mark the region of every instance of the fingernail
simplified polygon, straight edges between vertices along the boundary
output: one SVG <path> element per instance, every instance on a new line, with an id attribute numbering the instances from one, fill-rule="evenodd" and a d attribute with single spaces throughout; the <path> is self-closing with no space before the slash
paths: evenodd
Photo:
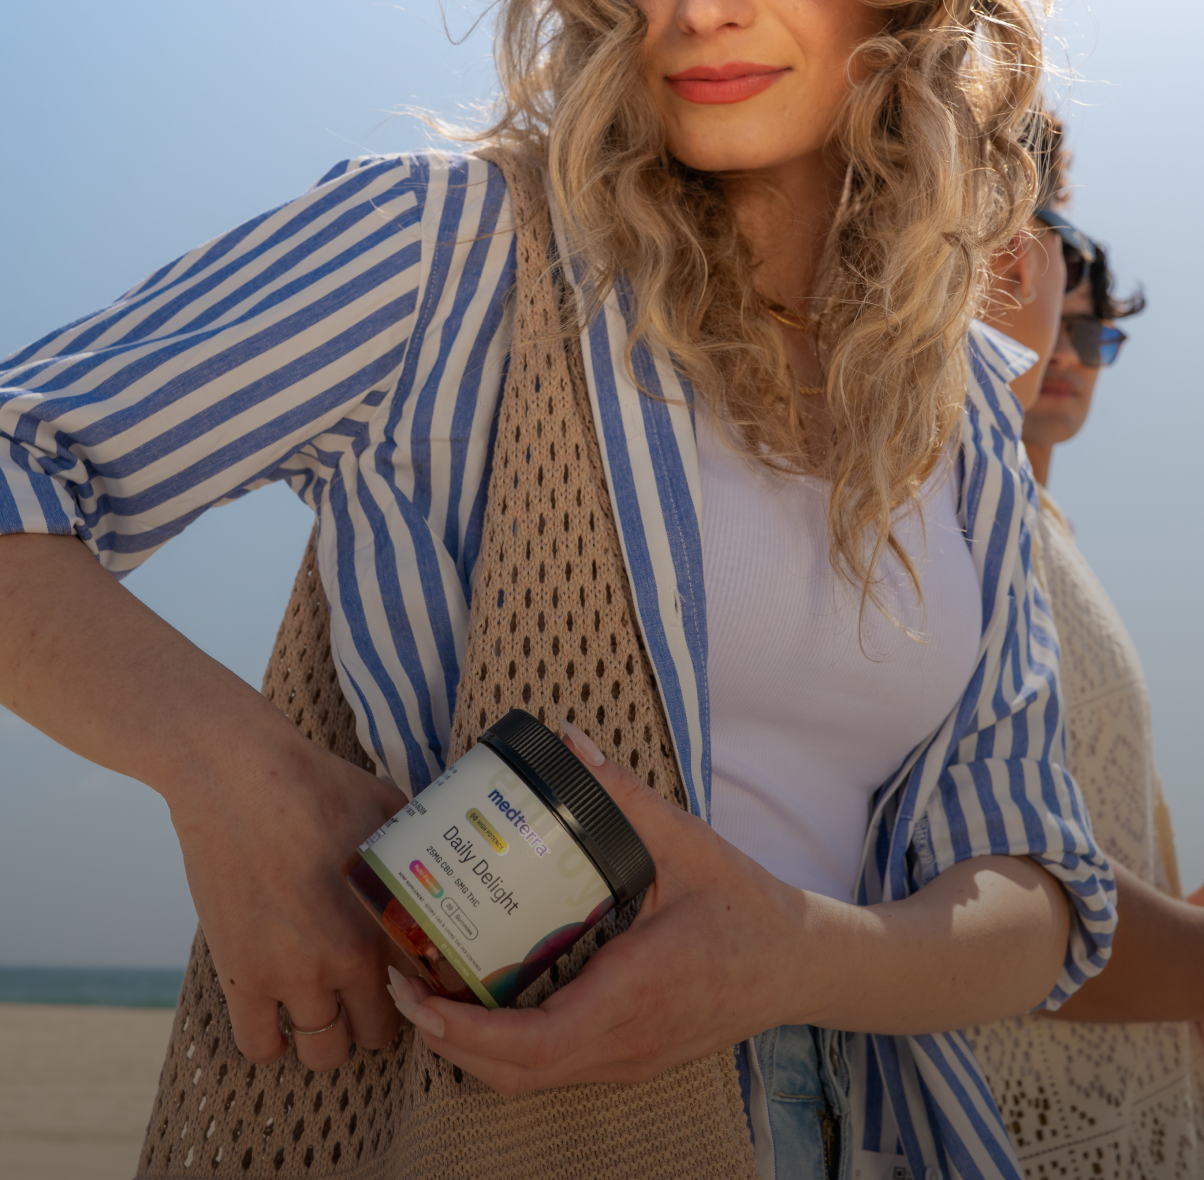
<path id="1" fill-rule="evenodd" d="M 419 1000 L 407 978 L 393 966 L 389 964 L 388 971 L 392 986 L 389 991 L 396 1003 L 415 1003 Z"/>
<path id="2" fill-rule="evenodd" d="M 567 720 L 562 718 L 559 723 L 565 735 L 569 737 L 583 761 L 593 766 L 598 767 L 602 766 L 606 760 L 604 755 L 591 739 L 579 728 Z"/>
<path id="3" fill-rule="evenodd" d="M 435 1012 L 429 1008 L 419 1004 L 405 1003 L 398 1001 L 397 1006 L 402 1015 L 419 1029 L 433 1037 L 440 1038 L 444 1037 L 445 1027 L 444 1020 Z"/>
<path id="4" fill-rule="evenodd" d="M 414 992 L 406 977 L 389 964 L 388 971 L 392 983 L 386 987 L 400 1013 L 414 1025 L 434 1037 L 442 1038 L 445 1030 L 444 1020 L 435 1012 L 416 1002 Z"/>

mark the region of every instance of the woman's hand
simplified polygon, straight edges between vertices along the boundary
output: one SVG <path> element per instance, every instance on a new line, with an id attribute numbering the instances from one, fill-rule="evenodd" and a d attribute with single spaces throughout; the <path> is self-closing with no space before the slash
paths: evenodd
<path id="1" fill-rule="evenodd" d="M 592 1081 L 638 1082 L 677 1064 L 726 1048 L 777 1024 L 808 1023 L 851 1030 L 919 1033 L 959 1027 L 1028 1010 L 1044 998 L 1056 980 L 1066 945 L 1068 909 L 1061 887 L 1033 861 L 991 856 L 954 866 L 921 892 L 902 902 L 861 908 L 786 886 L 712 831 L 706 824 L 663 801 L 622 766 L 605 760 L 589 740 L 575 735 L 574 749 L 631 820 L 656 862 L 657 876 L 629 930 L 604 945 L 575 979 L 534 1010 L 491 1010 L 430 996 L 424 985 L 391 971 L 392 989 L 402 1013 L 418 1027 L 428 1047 L 504 1094 Z"/>
<path id="2" fill-rule="evenodd" d="M 277 1001 L 283 1002 L 295 1029 L 328 1031 L 294 1037 L 299 1059 L 318 1072 L 335 1068 L 347 1058 L 349 1039 L 366 1048 L 380 1048 L 394 1037 L 400 1021 L 384 990 L 387 966 L 402 957 L 342 879 L 340 868 L 357 846 L 406 803 L 398 788 L 306 742 L 302 747 L 288 743 L 256 769 L 235 768 L 172 794 L 172 817 L 179 836 L 192 894 L 227 1001 L 235 1040 L 248 1060 L 267 1064 L 288 1049 L 277 1020 Z"/>

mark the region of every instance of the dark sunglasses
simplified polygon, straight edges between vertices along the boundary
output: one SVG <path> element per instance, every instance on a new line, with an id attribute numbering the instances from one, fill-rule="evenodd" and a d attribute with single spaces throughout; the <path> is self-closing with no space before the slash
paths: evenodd
<path id="1" fill-rule="evenodd" d="M 1081 363 L 1086 367 L 1093 368 L 1110 365 L 1117 359 L 1121 346 L 1128 336 L 1117 327 L 1106 324 L 1093 316 L 1082 314 L 1071 314 L 1062 316 L 1063 326 Z"/>
<path id="2" fill-rule="evenodd" d="M 1067 273 L 1065 292 L 1070 293 L 1081 284 L 1095 256 L 1094 245 L 1089 237 L 1066 220 L 1060 211 L 1049 208 L 1041 208 L 1034 213 L 1035 218 L 1060 236 Z"/>

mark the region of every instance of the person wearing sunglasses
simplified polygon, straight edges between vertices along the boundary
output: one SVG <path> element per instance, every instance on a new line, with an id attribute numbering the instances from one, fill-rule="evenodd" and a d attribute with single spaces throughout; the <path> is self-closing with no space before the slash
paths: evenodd
<path id="1" fill-rule="evenodd" d="M 1032 1014 L 966 1030 L 1027 1176 L 1112 1176 L 1120 1180 L 1157 1180 L 1204 1176 L 1204 1152 L 1195 1125 L 1199 1103 L 1189 1023 L 1204 1016 L 1204 911 L 1181 900 L 1169 818 L 1154 762 L 1148 691 L 1134 645 L 1114 606 L 1076 545 L 1066 518 L 1045 489 L 1052 448 L 1074 436 L 1085 422 L 1100 369 L 1115 361 L 1125 337 L 1113 321 L 1143 310 L 1144 298 L 1116 299 L 1105 251 L 1066 219 L 1056 198 L 1064 188 L 1055 166 L 1045 186 L 1053 192 L 1030 221 L 1031 235 L 996 260 L 995 309 L 989 323 L 1039 354 L 1034 368 L 1010 384 L 1025 413 L 1023 437 L 1038 482 L 1033 564 L 1058 632 L 1066 710 L 1066 767 L 1083 790 L 1095 833 L 1116 871 L 1120 920 L 1109 967 L 1050 1017 Z"/>
<path id="2" fill-rule="evenodd" d="M 1095 385 L 1102 367 L 1114 364 L 1127 337 L 1114 321 L 1140 312 L 1146 304 L 1140 293 L 1124 301 L 1112 294 L 1112 280 L 1105 251 L 1097 243 L 1088 243 L 1089 256 L 1084 256 L 1069 234 L 1081 235 L 1056 212 L 1041 211 L 1037 216 L 1062 236 L 1063 254 L 1068 266 L 1067 294 L 1063 303 L 1059 335 L 1040 383 L 1039 395 L 1026 413 L 1023 438 L 1036 478 L 1041 485 L 1047 485 L 1052 449 L 1076 435 L 1085 423 L 1090 410 Z M 1057 223 L 1068 226 L 1064 232 Z"/>

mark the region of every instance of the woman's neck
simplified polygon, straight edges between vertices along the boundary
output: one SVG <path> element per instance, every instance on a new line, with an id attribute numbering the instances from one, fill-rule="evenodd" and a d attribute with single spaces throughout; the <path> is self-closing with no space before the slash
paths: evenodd
<path id="1" fill-rule="evenodd" d="M 729 182 L 727 192 L 736 220 L 750 245 L 757 268 L 756 288 L 763 297 L 795 310 L 803 310 L 812 294 L 831 220 L 839 198 L 844 171 L 818 154 Z"/>

